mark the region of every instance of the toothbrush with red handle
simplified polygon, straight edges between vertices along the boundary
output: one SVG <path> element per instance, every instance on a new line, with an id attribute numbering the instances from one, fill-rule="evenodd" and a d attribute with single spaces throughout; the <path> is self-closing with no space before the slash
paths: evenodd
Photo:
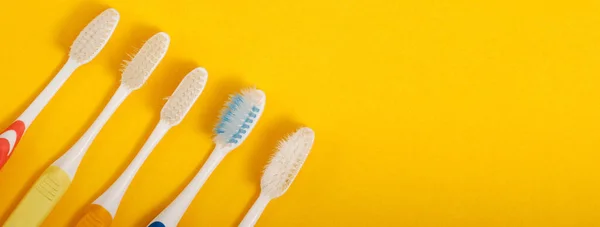
<path id="1" fill-rule="evenodd" d="M 114 9 L 107 9 L 95 18 L 83 29 L 74 42 L 70 49 L 69 58 L 62 68 L 52 80 L 15 122 L 10 125 L 7 129 L 0 134 L 0 170 L 11 156 L 15 148 L 23 135 L 30 125 L 70 76 L 78 67 L 91 61 L 107 43 L 115 28 L 119 19 L 119 13 Z"/>

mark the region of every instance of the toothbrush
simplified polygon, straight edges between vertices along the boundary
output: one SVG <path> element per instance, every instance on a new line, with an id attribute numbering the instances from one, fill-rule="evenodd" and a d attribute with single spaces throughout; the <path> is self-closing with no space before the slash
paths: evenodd
<path id="1" fill-rule="evenodd" d="M 123 70 L 121 84 L 109 102 L 96 120 L 80 139 L 61 157 L 52 164 L 38 179 L 24 197 L 3 226 L 6 227 L 39 226 L 44 220 L 68 188 L 77 171 L 79 165 L 82 159 L 93 140 L 110 117 L 131 92 L 140 88 L 162 59 L 166 53 L 169 43 L 169 36 L 164 33 L 158 33 L 149 39 Z"/>
<path id="2" fill-rule="evenodd" d="M 222 111 L 219 122 L 216 126 L 214 131 L 216 135 L 214 136 L 215 147 L 208 159 L 194 178 L 170 205 L 165 209 L 151 222 L 150 227 L 175 227 L 182 217 L 194 198 L 210 175 L 225 156 L 231 151 L 236 148 L 244 141 L 259 119 L 263 111 L 266 100 L 266 96 L 261 90 L 253 89 L 247 89 L 238 94 L 232 95 Z"/>
<path id="3" fill-rule="evenodd" d="M 77 224 L 78 227 L 109 227 L 116 213 L 121 200 L 132 180 L 146 159 L 150 154 L 154 148 L 170 128 L 179 124 L 185 116 L 204 89 L 207 79 L 207 73 L 205 69 L 201 68 L 196 68 L 187 75 L 182 81 L 164 106 L 161 112 L 161 118 L 154 130 L 140 151 L 127 168 L 112 186 L 99 197 L 92 205 L 89 210 Z"/>
<path id="4" fill-rule="evenodd" d="M 314 133 L 310 128 L 304 127 L 298 130 L 279 143 L 278 150 L 272 157 L 265 169 L 261 181 L 261 191 L 260 195 L 254 204 L 248 212 L 238 227 L 249 227 L 254 226 L 270 200 L 282 196 L 290 186 L 300 170 L 306 159 L 311 149 L 314 139 Z"/>
<path id="5" fill-rule="evenodd" d="M 42 110 L 75 70 L 80 66 L 89 62 L 101 51 L 108 41 L 116 27 L 120 17 L 118 12 L 114 9 L 107 9 L 95 18 L 83 29 L 75 40 L 70 49 L 69 58 L 62 68 L 52 80 L 21 115 L 4 131 L 0 135 L 0 170 L 11 156 L 15 148 L 23 135 Z"/>

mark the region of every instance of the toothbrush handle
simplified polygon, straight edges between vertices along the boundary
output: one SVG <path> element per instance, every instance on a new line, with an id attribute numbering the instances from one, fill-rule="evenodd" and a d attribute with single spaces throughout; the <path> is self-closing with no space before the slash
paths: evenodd
<path id="1" fill-rule="evenodd" d="M 71 180 L 65 171 L 55 166 L 50 166 L 33 185 L 9 217 L 3 227 L 7 227 L 40 226 L 45 219 L 68 188 L 71 183 Z"/>
<path id="2" fill-rule="evenodd" d="M 175 227 L 178 223 L 200 189 L 211 174 L 225 156 L 227 152 L 224 152 L 220 146 L 217 146 L 208 159 L 194 178 L 168 207 L 161 212 L 151 223 L 148 227 Z"/>
<path id="3" fill-rule="evenodd" d="M 261 195 L 260 195 L 256 201 L 246 215 L 242 221 L 239 225 L 239 227 L 250 227 L 254 226 L 263 212 L 270 200 L 271 199 L 265 196 Z"/>
<path id="4" fill-rule="evenodd" d="M 73 72 L 80 64 L 73 60 L 69 59 L 57 74 L 52 80 L 13 124 L 10 125 L 0 136 L 0 170 L 8 160 L 26 130 L 33 121 L 50 100 L 56 93 Z"/>
<path id="5" fill-rule="evenodd" d="M 92 204 L 86 214 L 79 221 L 76 226 L 77 227 L 110 227 L 112 223 L 113 219 L 113 217 L 105 208 L 101 206 L 96 204 Z"/>

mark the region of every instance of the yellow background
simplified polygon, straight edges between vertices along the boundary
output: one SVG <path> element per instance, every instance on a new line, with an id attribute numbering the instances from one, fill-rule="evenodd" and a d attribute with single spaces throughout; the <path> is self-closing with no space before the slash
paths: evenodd
<path id="1" fill-rule="evenodd" d="M 46 221 L 44 226 L 67 226 L 76 222 L 84 209 L 118 177 L 145 141 L 159 117 L 160 109 L 181 78 L 197 65 L 207 67 L 210 76 L 207 88 L 182 124 L 170 131 L 145 163 L 123 199 L 113 226 L 143 226 L 159 213 L 191 179 L 212 149 L 211 129 L 228 94 L 255 84 L 268 94 L 266 112 L 247 141 L 227 157 L 208 180 L 181 221 L 180 226 L 235 226 L 258 195 L 261 171 L 279 139 L 303 125 L 315 128 L 316 144 L 298 178 L 286 194 L 269 205 L 257 225 L 266 226 L 600 226 L 600 104 L 600 2 L 589 0 L 556 1 L 538 0 L 530 1 L 498 0 L 481 1 L 393 0 L 281 0 L 223 1 L 208 0 L 4 1 L 0 10 L 0 69 L 0 124 L 7 127 L 36 96 L 66 60 L 69 46 L 81 29 L 98 13 L 110 6 L 121 12 L 121 20 L 112 39 L 95 60 L 76 71 L 30 128 L 8 164 L 0 172 L 0 223 L 6 218 L 36 177 L 78 139 L 99 113 L 119 84 L 121 62 L 155 32 L 166 31 L 173 41 L 165 59 L 142 89 L 132 94 L 104 127 L 84 158 L 71 187 Z"/>

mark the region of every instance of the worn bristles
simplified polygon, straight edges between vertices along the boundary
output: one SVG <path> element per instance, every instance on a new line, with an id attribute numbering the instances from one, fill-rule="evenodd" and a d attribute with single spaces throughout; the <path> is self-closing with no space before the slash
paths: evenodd
<path id="1" fill-rule="evenodd" d="M 161 119 L 172 126 L 179 124 L 202 92 L 207 81 L 208 75 L 204 68 L 197 68 L 188 73 L 178 86 L 161 111 Z"/>
<path id="2" fill-rule="evenodd" d="M 130 89 L 133 90 L 139 89 L 154 70 L 165 55 L 169 46 L 170 40 L 169 36 L 166 33 L 160 32 L 151 37 L 134 56 L 131 61 L 127 61 L 124 69 L 122 75 L 121 83 Z"/>
<path id="3" fill-rule="evenodd" d="M 113 33 L 118 23 L 120 16 L 116 10 L 111 8 L 104 11 L 93 19 L 79 34 L 72 45 L 69 54 L 70 58 L 80 64 L 85 64 L 92 60 L 106 44 Z"/>
<path id="4" fill-rule="evenodd" d="M 228 144 L 239 145 L 247 136 L 258 120 L 264 108 L 266 98 L 264 92 L 256 89 L 246 89 L 241 92 L 241 94 L 235 94 L 230 97 L 230 99 L 221 112 L 220 121 L 216 126 L 214 131 L 216 135 L 214 138 L 215 143 L 223 145 Z"/>
<path id="5" fill-rule="evenodd" d="M 267 195 L 271 198 L 276 198 L 285 193 L 297 175 L 305 161 L 312 147 L 315 136 L 312 129 L 305 127 L 298 130 L 280 142 L 276 152 L 272 157 L 265 169 L 261 181 L 261 194 Z"/>

